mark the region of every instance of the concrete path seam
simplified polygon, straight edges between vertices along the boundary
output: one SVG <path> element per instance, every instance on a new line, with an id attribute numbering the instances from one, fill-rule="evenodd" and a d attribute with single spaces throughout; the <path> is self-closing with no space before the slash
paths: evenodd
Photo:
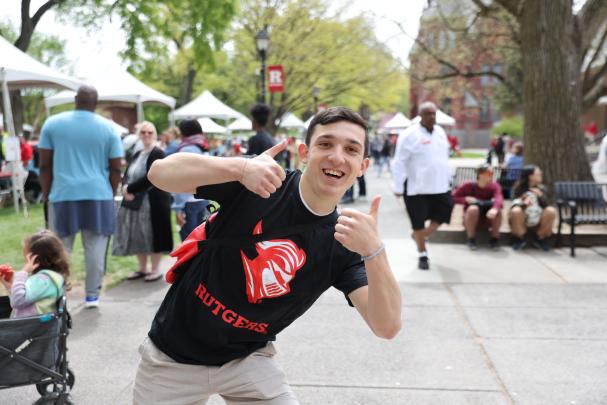
<path id="1" fill-rule="evenodd" d="M 565 284 L 569 284 L 569 281 L 567 280 L 560 274 L 554 270 L 539 258 L 526 252 L 525 253 L 526 255 L 532 258 L 535 262 L 539 263 L 543 267 L 556 276 Z"/>
<path id="2" fill-rule="evenodd" d="M 504 382 L 499 375 L 496 367 L 483 344 L 482 339 L 478 334 L 472 325 L 464 309 L 455 293 L 449 284 L 443 284 L 454 303 L 458 313 L 471 333 L 474 341 L 478 345 L 486 364 L 501 390 L 501 391 L 509 401 L 511 405 L 515 405 L 515 402 Z"/>
<path id="3" fill-rule="evenodd" d="M 542 341 L 571 341 L 594 342 L 607 342 L 607 338 L 595 338 L 573 337 L 519 337 L 497 336 L 483 336 L 483 339 L 488 340 L 514 340 L 535 341 L 533 340 Z"/>
<path id="4" fill-rule="evenodd" d="M 488 389 L 477 389 L 455 388 L 433 387 L 421 387 L 399 386 L 366 385 L 331 384 L 303 383 L 290 383 L 289 385 L 293 387 L 329 388 L 365 389 L 382 390 L 398 390 L 421 391 L 465 392 L 501 393 L 501 391 Z"/>

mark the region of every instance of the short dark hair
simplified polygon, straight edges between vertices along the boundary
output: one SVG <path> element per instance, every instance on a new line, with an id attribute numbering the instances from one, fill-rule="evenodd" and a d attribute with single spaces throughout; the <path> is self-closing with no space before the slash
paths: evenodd
<path id="1" fill-rule="evenodd" d="M 44 269 L 52 270 L 62 275 L 66 283 L 69 276 L 69 260 L 68 255 L 60 239 L 55 234 L 48 230 L 43 230 L 25 238 L 23 244 L 26 250 L 30 253 L 37 256 L 37 265 L 32 274 Z"/>
<path id="2" fill-rule="evenodd" d="M 250 112 L 252 117 L 255 122 L 262 126 L 266 126 L 271 112 L 271 108 L 267 105 L 262 103 L 258 103 L 251 108 Z"/>
<path id="3" fill-rule="evenodd" d="M 364 129 L 365 133 L 363 156 L 368 158 L 369 146 L 368 124 L 361 115 L 345 107 L 333 107 L 322 111 L 315 115 L 308 127 L 305 139 L 305 144 L 309 146 L 316 125 L 325 125 L 338 122 L 345 121 L 352 123 L 359 126 Z"/>
<path id="4" fill-rule="evenodd" d="M 484 173 L 488 171 L 494 172 L 493 171 L 493 169 L 491 165 L 487 163 L 483 163 L 476 168 L 476 176 L 478 181 L 479 176 Z"/>
<path id="5" fill-rule="evenodd" d="M 200 124 L 197 120 L 189 119 L 185 119 L 187 120 L 182 120 L 179 124 L 179 129 L 183 137 L 187 137 L 199 134 L 203 134 L 202 128 Z"/>

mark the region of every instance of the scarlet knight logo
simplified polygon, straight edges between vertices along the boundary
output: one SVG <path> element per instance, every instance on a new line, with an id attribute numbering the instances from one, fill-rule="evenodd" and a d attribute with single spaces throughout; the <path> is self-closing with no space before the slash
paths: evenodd
<path id="1" fill-rule="evenodd" d="M 255 245 L 258 256 L 251 261 L 241 249 L 241 256 L 246 278 L 246 289 L 248 301 L 252 303 L 258 303 L 264 298 L 274 298 L 290 293 L 289 283 L 294 278 L 297 271 L 304 266 L 306 259 L 306 253 L 296 245 L 293 241 L 285 239 L 278 239 L 259 242 Z M 262 234 L 262 223 L 260 219 L 253 231 L 253 235 Z"/>

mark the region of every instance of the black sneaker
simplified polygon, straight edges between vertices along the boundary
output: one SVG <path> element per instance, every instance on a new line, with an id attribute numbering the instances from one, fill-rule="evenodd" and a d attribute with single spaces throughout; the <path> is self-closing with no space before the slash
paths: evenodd
<path id="1" fill-rule="evenodd" d="M 421 256 L 423 257 L 419 257 L 418 265 L 418 269 L 423 270 L 429 270 L 429 260 L 427 256 Z"/>
<path id="2" fill-rule="evenodd" d="M 467 244 L 468 248 L 473 251 L 477 250 L 478 248 L 476 241 L 474 238 L 469 238 Z"/>
<path id="3" fill-rule="evenodd" d="M 513 237 L 514 241 L 512 245 L 513 250 L 518 251 L 522 250 L 525 247 L 526 243 L 523 239 L 517 237 Z"/>
<path id="4" fill-rule="evenodd" d="M 489 245 L 490 249 L 495 250 L 499 250 L 499 240 L 496 238 L 490 238 L 489 241 Z"/>
<path id="5" fill-rule="evenodd" d="M 545 252 L 546 252 L 550 251 L 551 248 L 546 239 L 540 239 L 536 237 L 536 238 L 533 239 L 533 245 L 537 248 L 542 250 Z"/>

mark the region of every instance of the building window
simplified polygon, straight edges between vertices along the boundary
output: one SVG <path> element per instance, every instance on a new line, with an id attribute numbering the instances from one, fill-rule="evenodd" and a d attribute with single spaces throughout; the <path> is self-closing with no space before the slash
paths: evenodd
<path id="1" fill-rule="evenodd" d="M 492 81 L 492 77 L 490 76 L 484 75 L 480 77 L 480 82 L 481 86 L 485 87 L 490 85 Z M 486 72 L 490 72 L 491 70 L 491 66 L 487 64 L 484 64 L 481 71 L 484 73 Z"/>
<path id="2" fill-rule="evenodd" d="M 449 97 L 445 97 L 444 99 L 443 97 L 441 108 L 443 111 L 444 112 L 449 115 L 452 115 L 452 99 Z"/>
<path id="3" fill-rule="evenodd" d="M 443 50 L 445 49 L 447 45 L 447 41 L 446 34 L 444 31 L 440 31 L 438 35 L 438 46 L 439 50 Z"/>
<path id="4" fill-rule="evenodd" d="M 497 74 L 501 75 L 503 70 L 503 65 L 500 63 L 496 63 L 493 67 L 493 72 L 497 73 Z M 493 82 L 494 84 L 498 84 L 500 82 L 498 78 L 497 77 L 493 77 Z"/>
<path id="5" fill-rule="evenodd" d="M 490 109 L 490 102 L 488 97 L 484 96 L 481 101 L 480 112 L 480 121 L 484 123 L 491 122 Z"/>

